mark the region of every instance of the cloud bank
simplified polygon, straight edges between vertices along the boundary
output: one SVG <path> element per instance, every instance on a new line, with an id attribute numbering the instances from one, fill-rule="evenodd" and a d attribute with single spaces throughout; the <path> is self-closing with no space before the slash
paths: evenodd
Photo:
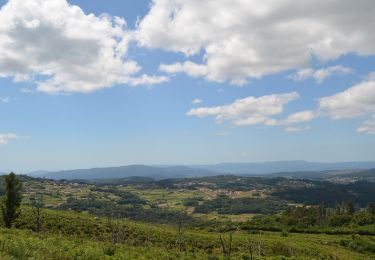
<path id="1" fill-rule="evenodd" d="M 230 104 L 221 106 L 193 108 L 186 114 L 189 116 L 196 116 L 201 118 L 208 116 L 215 116 L 217 123 L 222 123 L 229 120 L 233 126 L 242 126 L 259 124 L 269 126 L 284 126 L 285 132 L 299 132 L 309 130 L 309 126 L 301 127 L 296 127 L 292 125 L 310 122 L 317 118 L 325 117 L 334 120 L 358 118 L 367 118 L 362 125 L 357 128 L 357 133 L 375 134 L 375 78 L 372 72 L 366 79 L 359 83 L 354 85 L 343 91 L 330 96 L 321 97 L 317 101 L 317 107 L 313 110 L 306 110 L 290 114 L 284 119 L 276 119 L 271 116 L 282 115 L 284 106 L 290 102 L 299 98 L 300 95 L 296 92 L 281 94 L 276 94 L 258 97 L 248 97 L 243 99 L 239 99 Z"/>
<path id="2" fill-rule="evenodd" d="M 355 1 L 351 0 L 318 0 L 314 1 L 306 0 L 297 1 L 289 0 L 229 0 L 211 1 L 189 0 L 153 0 L 150 11 L 140 22 L 135 36 L 141 46 L 149 48 L 159 48 L 167 51 L 180 52 L 188 56 L 197 55 L 203 52 L 204 57 L 200 65 L 189 61 L 167 65 L 161 64 L 161 70 L 171 73 L 183 72 L 194 77 L 202 76 L 208 80 L 221 82 L 226 81 L 240 85 L 245 84 L 249 78 L 258 78 L 268 75 L 294 69 L 298 70 L 308 67 L 312 56 L 323 62 L 336 59 L 345 54 L 354 53 L 358 55 L 370 55 L 375 54 L 375 15 L 375 6 L 372 0 Z M 341 69 L 337 68 L 332 71 L 310 73 L 318 82 L 331 74 Z"/>
<path id="3" fill-rule="evenodd" d="M 138 85 L 145 84 L 155 84 L 167 81 L 168 77 L 161 77 L 144 75 L 139 77 L 135 76 L 142 69 L 136 62 L 126 57 L 131 34 L 126 30 L 126 23 L 124 19 L 107 15 L 96 16 L 92 14 L 86 14 L 77 6 L 71 5 L 65 0 L 11 0 L 0 9 L 0 77 L 12 77 L 17 81 L 32 81 L 37 83 L 37 90 L 50 93 L 65 92 L 90 92 L 120 84 Z"/>

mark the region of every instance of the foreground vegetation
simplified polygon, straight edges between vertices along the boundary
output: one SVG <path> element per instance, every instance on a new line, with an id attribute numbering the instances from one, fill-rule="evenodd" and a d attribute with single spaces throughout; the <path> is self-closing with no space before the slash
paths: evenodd
<path id="1" fill-rule="evenodd" d="M 2 257 L 13 257 L 20 259 L 31 257 L 39 259 L 104 259 L 108 258 L 121 259 L 219 259 L 230 256 L 234 259 L 245 259 L 293 257 L 299 259 L 375 259 L 371 249 L 375 244 L 374 238 L 368 236 L 350 235 L 343 236 L 316 234 L 285 234 L 281 232 L 259 232 L 251 231 L 211 232 L 203 230 L 188 230 L 188 227 L 183 227 L 181 232 L 177 226 L 161 225 L 150 225 L 126 220 L 99 218 L 88 214 L 66 211 L 44 210 L 43 215 L 42 233 L 33 232 L 35 228 L 34 213 L 31 208 L 23 207 L 20 216 L 14 224 L 15 229 L 7 230 L 1 229 L 0 241 Z M 223 245 L 219 238 L 223 237 Z M 230 245 L 230 237 L 232 237 L 232 241 Z"/>

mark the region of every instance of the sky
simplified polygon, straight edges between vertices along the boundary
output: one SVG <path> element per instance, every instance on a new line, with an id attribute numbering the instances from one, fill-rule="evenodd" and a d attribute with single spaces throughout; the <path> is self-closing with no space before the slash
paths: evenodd
<path id="1" fill-rule="evenodd" d="M 21 172 L 114 166 L 134 164 L 207 164 L 225 162 L 254 162 L 288 160 L 301 160 L 327 162 L 375 161 L 375 15 L 375 2 L 371 0 L 302 0 L 297 2 L 290 0 L 152 0 L 123 1 L 107 0 L 0 0 L 0 172 L 14 171 Z"/>

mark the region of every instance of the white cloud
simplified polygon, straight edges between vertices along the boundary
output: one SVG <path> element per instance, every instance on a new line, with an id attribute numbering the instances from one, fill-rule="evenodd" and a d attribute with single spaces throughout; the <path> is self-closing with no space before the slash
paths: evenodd
<path id="1" fill-rule="evenodd" d="M 301 127 L 303 128 L 295 127 L 287 127 L 283 130 L 286 132 L 291 133 L 295 133 L 302 132 L 310 130 L 310 127 L 306 126 L 308 127 Z"/>
<path id="2" fill-rule="evenodd" d="M 328 116 L 333 119 L 352 118 L 366 115 L 375 113 L 375 80 L 370 80 L 368 81 L 364 81 L 332 96 L 324 97 L 319 100 L 319 109 L 321 114 Z"/>
<path id="3" fill-rule="evenodd" d="M 290 125 L 303 123 L 308 122 L 309 122 L 318 117 L 318 113 L 316 111 L 308 110 L 304 110 L 306 111 L 302 111 L 291 114 L 285 119 L 275 120 L 277 119 L 269 119 L 268 117 L 266 121 L 264 121 L 264 125 L 269 126 L 284 126 L 287 128 L 283 129 L 287 132 L 296 132 L 305 131 L 309 129 L 309 127 L 300 128 L 292 127 Z M 255 120 L 256 118 L 252 119 Z"/>
<path id="4" fill-rule="evenodd" d="M 203 102 L 201 99 L 194 99 L 192 102 L 192 104 L 199 104 Z"/>
<path id="5" fill-rule="evenodd" d="M 231 104 L 213 107 L 203 107 L 191 109 L 187 114 L 189 116 L 195 116 L 199 117 L 214 116 L 217 123 L 222 123 L 228 120 L 233 125 L 237 126 L 254 125 L 259 124 L 269 126 L 285 126 L 284 131 L 289 132 L 300 132 L 309 130 L 310 126 L 296 127 L 292 125 L 309 122 L 320 117 L 327 117 L 335 120 L 361 117 L 365 118 L 371 116 L 371 118 L 364 122 L 357 130 L 358 133 L 362 133 L 375 134 L 375 79 L 372 72 L 367 78 L 363 81 L 343 91 L 330 96 L 323 97 L 318 100 L 318 107 L 314 110 L 308 110 L 292 113 L 284 119 L 277 119 L 273 117 L 281 114 L 285 105 L 294 100 L 299 98 L 299 94 L 295 92 L 284 94 L 277 94 L 259 97 L 249 97 L 237 100 Z"/>
<path id="6" fill-rule="evenodd" d="M 371 119 L 367 120 L 364 124 L 357 129 L 357 132 L 360 133 L 375 134 L 375 114 Z"/>
<path id="7" fill-rule="evenodd" d="M 375 134 L 375 79 L 372 72 L 367 78 L 363 81 L 343 91 L 330 96 L 323 97 L 318 100 L 319 104 L 317 109 L 315 111 L 309 110 L 298 112 L 290 115 L 284 120 L 275 121 L 274 125 L 284 125 L 288 126 L 285 130 L 290 132 L 297 131 L 301 128 L 295 128 L 290 126 L 291 125 L 310 121 L 318 117 L 328 117 L 334 120 L 355 118 L 373 116 L 363 123 L 357 130 L 358 133 L 362 133 Z"/>
<path id="8" fill-rule="evenodd" d="M 321 83 L 326 79 L 332 76 L 333 75 L 340 75 L 349 74 L 353 72 L 354 71 L 350 68 L 339 65 L 336 66 L 333 66 L 321 69 L 315 70 L 310 68 L 302 69 L 299 70 L 294 74 L 289 77 L 293 79 L 293 80 L 298 81 L 307 80 L 305 79 L 314 78 L 317 83 Z"/>
<path id="9" fill-rule="evenodd" d="M 17 138 L 17 135 L 13 133 L 9 133 L 5 134 L 0 134 L 0 145 L 7 144 L 8 142 Z"/>
<path id="10" fill-rule="evenodd" d="M 183 63 L 179 63 L 169 64 L 171 65 L 162 64 L 159 66 L 159 70 L 168 73 L 173 73 L 173 74 L 182 72 L 192 77 L 196 77 L 205 76 L 207 73 L 207 67 L 204 65 L 197 64 L 189 61 L 187 61 Z"/>
<path id="11" fill-rule="evenodd" d="M 128 79 L 128 83 L 131 85 L 135 86 L 144 85 L 151 85 L 163 83 L 169 81 L 169 78 L 164 76 L 160 76 L 154 77 L 156 76 L 151 76 L 144 74 L 143 76 Z"/>
<path id="12" fill-rule="evenodd" d="M 153 0 L 150 11 L 140 22 L 135 35 L 140 45 L 150 48 L 160 48 L 168 51 L 181 52 L 188 56 L 203 53 L 204 57 L 201 65 L 197 64 L 192 65 L 200 68 L 196 71 L 185 67 L 185 63 L 180 63 L 169 65 L 162 65 L 162 70 L 175 73 L 184 72 L 194 77 L 201 76 L 209 80 L 221 82 L 229 81 L 235 84 L 245 84 L 249 78 L 258 78 L 263 76 L 293 69 L 307 68 L 312 56 L 323 62 L 336 59 L 341 56 L 350 53 L 361 55 L 375 55 L 375 15 L 375 4 L 373 0 L 356 1 L 352 0 L 302 0 L 298 1 L 290 0 L 228 0 L 212 1 L 190 0 Z M 313 74 L 316 80 L 320 81 L 336 72 L 322 71 Z"/>
<path id="13" fill-rule="evenodd" d="M 276 120 L 270 117 L 281 114 L 283 111 L 284 106 L 290 102 L 299 98 L 299 94 L 295 92 L 290 92 L 292 93 L 267 95 L 259 97 L 253 97 L 251 96 L 243 99 L 239 99 L 232 103 L 224 106 L 208 107 L 203 107 L 191 109 L 187 114 L 189 116 L 196 116 L 202 118 L 208 116 L 215 116 L 216 122 L 218 123 L 222 123 L 229 120 L 234 125 L 239 126 L 260 124 L 267 125 L 274 125 Z"/>
<path id="14" fill-rule="evenodd" d="M 323 115 L 328 116 L 334 120 L 367 116 L 372 114 L 372 118 L 364 122 L 356 131 L 359 133 L 375 134 L 375 79 L 372 72 L 365 81 L 355 85 L 344 91 L 331 96 L 321 98 L 319 101 L 319 112 Z"/>
<path id="15" fill-rule="evenodd" d="M 136 74 L 142 69 L 136 62 L 126 58 L 127 51 L 131 33 L 127 31 L 125 21 L 118 17 L 111 17 L 107 15 L 96 16 L 92 14 L 86 14 L 77 6 L 68 4 L 67 0 L 10 0 L 0 9 L 0 77 L 13 77 L 15 81 L 32 81 L 36 83 L 38 90 L 50 93 L 63 92 L 90 92 L 104 88 L 108 88 L 116 84 L 127 84 L 132 85 L 160 83 L 166 81 L 166 77 L 144 76 L 137 78 Z"/>
<path id="16" fill-rule="evenodd" d="M 285 121 L 285 124 L 294 124 L 303 122 L 307 122 L 312 120 L 317 116 L 315 111 L 307 110 L 305 111 L 297 112 L 290 115 L 288 117 Z"/>

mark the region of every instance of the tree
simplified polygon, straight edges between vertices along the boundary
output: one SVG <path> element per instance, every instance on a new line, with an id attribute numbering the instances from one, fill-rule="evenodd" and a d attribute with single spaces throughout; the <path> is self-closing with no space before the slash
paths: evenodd
<path id="1" fill-rule="evenodd" d="M 43 202 L 43 196 L 39 195 L 37 195 L 35 196 L 30 198 L 32 208 L 35 218 L 35 230 L 38 234 L 41 230 L 42 215 L 41 212 L 43 207 L 45 206 Z"/>
<path id="2" fill-rule="evenodd" d="M 21 191 L 22 187 L 22 184 L 15 174 L 12 171 L 9 175 L 5 176 L 5 195 L 3 200 L 3 204 L 1 206 L 2 214 L 5 225 L 7 228 L 11 228 L 12 224 L 19 214 L 18 209 L 20 206 L 22 199 Z"/>

